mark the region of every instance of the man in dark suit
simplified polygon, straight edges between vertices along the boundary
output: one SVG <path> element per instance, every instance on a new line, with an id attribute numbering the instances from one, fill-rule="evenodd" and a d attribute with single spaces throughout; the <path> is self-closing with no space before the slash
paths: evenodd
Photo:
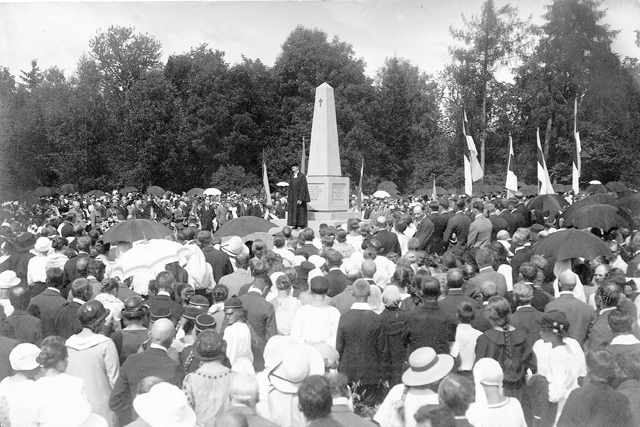
<path id="1" fill-rule="evenodd" d="M 370 309 L 367 299 L 370 294 L 370 285 L 365 279 L 357 279 L 353 285 L 353 292 L 356 300 L 351 309 L 341 316 L 339 321 L 336 342 L 336 349 L 340 356 L 339 372 L 347 376 L 350 384 L 360 383 L 364 388 L 375 387 L 384 379 L 384 362 L 383 358 L 385 343 L 383 332 L 382 318 Z M 370 390 L 375 393 L 375 389 Z"/>
<path id="2" fill-rule="evenodd" d="M 344 290 L 339 294 L 335 296 L 329 301 L 329 305 L 330 305 L 336 308 L 340 311 L 341 315 L 344 315 L 351 307 L 355 302 L 355 298 L 352 291 L 353 289 L 352 285 L 354 281 L 363 277 L 361 271 L 356 269 L 348 271 L 347 278 L 348 284 Z"/>
<path id="3" fill-rule="evenodd" d="M 434 232 L 434 225 L 430 218 L 426 216 L 423 210 L 421 205 L 417 205 L 419 206 L 414 206 L 412 214 L 416 227 L 416 231 L 414 235 L 414 238 L 418 239 L 418 250 L 426 250 L 429 244 L 431 239 Z"/>
<path id="4" fill-rule="evenodd" d="M 502 230 L 508 230 L 508 224 L 506 220 L 498 215 L 495 205 L 492 203 L 486 203 L 485 208 L 489 219 L 492 225 L 491 242 L 495 241 L 497 237 L 497 233 Z"/>
<path id="5" fill-rule="evenodd" d="M 529 284 L 522 282 L 515 284 L 513 292 L 516 308 L 515 312 L 511 315 L 510 324 L 516 328 L 525 332 L 529 346 L 532 347 L 535 342 L 540 338 L 540 330 L 541 332 L 540 322 L 544 314 L 532 307 L 531 302 L 533 298 L 533 289 Z"/>
<path id="6" fill-rule="evenodd" d="M 336 421 L 342 425 L 352 427 L 376 427 L 377 425 L 355 414 L 350 408 L 348 404 L 351 397 L 351 391 L 348 384 L 348 379 L 344 374 L 338 373 L 330 373 L 325 376 L 330 384 L 333 403 L 331 414 Z"/>
<path id="7" fill-rule="evenodd" d="M 149 307 L 151 312 L 161 308 L 165 308 L 170 310 L 172 319 L 176 324 L 180 319 L 184 311 L 182 305 L 171 299 L 172 288 L 175 282 L 175 279 L 172 273 L 164 271 L 157 275 L 156 279 L 156 283 L 158 291 L 157 294 L 148 299 L 146 303 Z"/>
<path id="8" fill-rule="evenodd" d="M 296 250 L 296 255 L 300 254 L 304 256 L 308 259 L 310 256 L 315 255 L 319 252 L 318 248 L 313 245 L 313 241 L 315 236 L 314 230 L 306 226 L 301 232 L 299 236 L 303 239 L 304 243 Z"/>
<path id="9" fill-rule="evenodd" d="M 46 282 L 47 287 L 43 292 L 31 299 L 28 309 L 28 312 L 35 317 L 40 319 L 42 328 L 43 338 L 56 334 L 55 325 L 56 318 L 61 308 L 67 301 L 62 297 L 60 289 L 63 287 L 64 273 L 60 268 L 55 267 L 48 270 Z"/>
<path id="10" fill-rule="evenodd" d="M 496 272 L 493 268 L 494 256 L 492 251 L 486 248 L 482 248 L 477 251 L 475 256 L 479 271 L 475 276 L 469 279 L 465 291 L 465 295 L 475 298 L 478 293 L 479 295 L 479 285 L 486 281 L 490 281 L 496 284 L 498 295 L 504 297 L 507 293 L 507 285 L 505 277 L 500 273 Z"/>
<path id="11" fill-rule="evenodd" d="M 81 306 L 92 298 L 92 292 L 90 284 L 88 280 L 84 278 L 78 278 L 73 281 L 71 285 L 71 290 L 73 298 L 71 301 L 67 301 L 60 309 L 55 320 L 55 334 L 66 340 L 73 335 L 82 331 L 82 326 L 78 318 L 78 311 Z"/>
<path id="12" fill-rule="evenodd" d="M 158 319 L 153 325 L 150 332 L 151 342 L 149 346 L 144 352 L 130 355 L 122 366 L 109 400 L 109 407 L 118 414 L 119 420 L 122 425 L 129 424 L 136 416 L 133 410 L 132 403 L 137 393 L 137 387 L 140 381 L 150 376 L 155 376 L 180 388 L 184 378 L 184 372 L 179 363 L 171 359 L 167 354 L 167 350 L 173 341 L 175 331 L 174 324 L 168 319 Z"/>
<path id="13" fill-rule="evenodd" d="M 464 212 L 466 204 L 464 200 L 460 199 L 456 203 L 457 210 L 455 214 L 448 222 L 443 238 L 446 245 L 449 241 L 454 233 L 457 241 L 456 248 L 458 253 L 462 252 L 466 246 L 467 239 L 471 222 L 468 216 Z"/>
<path id="14" fill-rule="evenodd" d="M 433 277 L 427 277 L 423 282 L 422 289 L 418 290 L 423 301 L 423 305 L 417 308 L 409 314 L 403 335 L 404 344 L 407 350 L 407 357 L 415 350 L 422 347 L 431 347 L 439 354 L 450 352 L 450 344 L 455 341 L 456 323 L 456 318 L 448 314 L 441 310 L 438 304 L 438 300 L 441 293 L 439 281 Z M 429 324 L 429 328 L 424 326 Z"/>
<path id="15" fill-rule="evenodd" d="M 570 337 L 576 340 L 581 346 L 584 344 L 589 326 L 595 317 L 595 313 L 592 307 L 576 298 L 573 292 L 577 282 L 576 275 L 571 270 L 567 270 L 558 277 L 559 282 L 560 292 L 558 298 L 548 303 L 545 308 L 545 312 L 554 311 L 560 311 L 566 316 L 570 326 L 568 332 Z"/>
<path id="16" fill-rule="evenodd" d="M 241 296 L 240 299 L 244 308 L 247 312 L 247 321 L 256 335 L 251 344 L 254 357 L 253 365 L 256 372 L 261 372 L 264 368 L 264 358 L 263 354 L 266 343 L 271 337 L 277 335 L 277 329 L 274 306 L 270 303 L 266 301 L 265 296 L 269 292 L 272 285 L 270 278 L 265 275 L 260 275 L 255 278 L 247 293 Z"/>
<path id="17" fill-rule="evenodd" d="M 554 298 L 534 285 L 539 273 L 539 269 L 533 264 L 529 262 L 524 262 L 519 269 L 518 280 L 514 283 L 524 282 L 531 286 L 533 290 L 533 296 L 530 304 L 537 310 L 544 313 L 546 305 Z M 509 291 L 506 296 L 506 299 L 510 302 L 513 312 L 516 308 L 515 299 L 513 295 L 513 291 Z"/>
<path id="18" fill-rule="evenodd" d="M 64 270 L 64 284 L 65 288 L 62 296 L 66 298 L 70 290 L 69 285 L 77 278 L 82 277 L 80 273 L 77 270 L 76 265 L 78 260 L 84 258 L 89 259 L 89 252 L 91 245 L 91 238 L 85 236 L 77 238 L 77 245 L 78 253 L 76 257 L 70 259 L 65 263 Z"/>
<path id="19" fill-rule="evenodd" d="M 7 317 L 6 322 L 14 328 L 16 338 L 22 343 L 27 343 L 39 345 L 43 338 L 42 336 L 41 321 L 27 312 L 30 301 L 30 293 L 26 286 L 19 285 L 14 287 L 10 290 L 9 297 L 11 303 L 14 309 L 13 313 Z"/>
<path id="20" fill-rule="evenodd" d="M 211 265 L 215 282 L 218 283 L 223 276 L 233 273 L 234 269 L 229 257 L 229 256 L 222 251 L 218 250 L 213 247 L 213 238 L 211 232 L 207 231 L 200 231 L 197 236 L 198 246 L 201 248 L 207 262 Z"/>
<path id="21" fill-rule="evenodd" d="M 377 230 L 374 234 L 372 238 L 377 240 L 382 244 L 378 254 L 385 257 L 387 253 L 394 252 L 401 255 L 401 250 L 397 235 L 390 230 L 389 224 L 385 216 L 378 216 L 376 220 L 376 226 Z"/>
<path id="22" fill-rule="evenodd" d="M 329 284 L 329 288 L 327 294 L 328 297 L 332 298 L 343 292 L 350 283 L 346 275 L 340 269 L 343 258 L 342 254 L 336 250 L 332 249 L 328 249 L 325 253 L 326 265 L 328 271 L 325 277 Z"/>
<path id="23" fill-rule="evenodd" d="M 518 227 L 518 219 L 510 212 L 509 207 L 509 202 L 505 199 L 500 200 L 500 206 L 502 211 L 498 216 L 503 219 L 507 222 L 507 226 L 506 230 L 508 231 L 510 236 L 513 236 Z"/>
<path id="24" fill-rule="evenodd" d="M 627 273 L 627 277 L 640 277 L 640 232 L 636 232 L 633 236 L 630 244 L 633 251 L 633 258 L 628 262 Z"/>
<path id="25" fill-rule="evenodd" d="M 517 283 L 518 279 L 520 265 L 526 262 L 529 262 L 534 252 L 529 239 L 530 235 L 529 230 L 525 229 L 520 229 L 512 235 L 512 241 L 515 247 L 514 254 L 510 262 L 512 269 L 512 277 L 513 283 Z"/>
<path id="26" fill-rule="evenodd" d="M 464 294 L 462 290 L 462 287 L 464 283 L 464 276 L 462 270 L 457 268 L 451 268 L 446 273 L 448 292 L 447 296 L 445 298 L 438 301 L 440 308 L 446 313 L 454 317 L 457 315 L 457 309 L 460 303 L 467 302 L 471 304 L 475 307 L 477 306 L 476 300 Z"/>
<path id="27" fill-rule="evenodd" d="M 429 203 L 430 212 L 429 219 L 433 225 L 433 231 L 431 237 L 428 241 L 426 249 L 427 253 L 431 254 L 435 253 L 439 255 L 443 254 L 446 246 L 443 238 L 445 230 L 446 230 L 448 221 L 450 217 L 442 212 L 442 205 L 437 201 L 433 201 Z"/>
<path id="28" fill-rule="evenodd" d="M 212 231 L 213 227 L 213 221 L 216 216 L 216 211 L 215 207 L 211 203 L 210 197 L 206 197 L 203 205 L 200 207 L 199 212 L 200 217 L 201 229 L 205 231 Z"/>
<path id="29" fill-rule="evenodd" d="M 479 331 L 484 332 L 488 330 L 494 326 L 490 323 L 485 316 L 486 307 L 488 303 L 488 299 L 493 296 L 497 296 L 497 288 L 494 282 L 486 281 L 481 283 L 479 287 L 482 298 L 482 302 L 480 308 L 478 308 L 472 321 L 471 322 L 471 326 Z"/>

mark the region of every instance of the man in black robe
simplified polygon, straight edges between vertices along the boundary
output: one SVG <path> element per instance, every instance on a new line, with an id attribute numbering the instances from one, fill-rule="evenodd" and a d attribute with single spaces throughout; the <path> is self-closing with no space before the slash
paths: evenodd
<path id="1" fill-rule="evenodd" d="M 310 200 L 307 183 L 306 176 L 300 172 L 298 164 L 292 167 L 292 176 L 288 190 L 288 214 L 287 225 L 293 228 L 303 228 L 307 227 L 307 204 Z"/>

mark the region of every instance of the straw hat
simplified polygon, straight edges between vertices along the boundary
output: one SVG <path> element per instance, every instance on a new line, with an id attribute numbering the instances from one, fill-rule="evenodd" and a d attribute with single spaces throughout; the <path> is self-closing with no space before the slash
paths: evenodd
<path id="1" fill-rule="evenodd" d="M 48 238 L 44 237 L 41 237 L 36 240 L 34 247 L 34 251 L 41 253 L 46 253 L 50 251 L 51 247 L 51 242 Z"/>
<path id="2" fill-rule="evenodd" d="M 243 242 L 241 237 L 236 236 L 232 236 L 226 243 L 221 245 L 221 249 L 231 257 L 235 257 L 241 253 L 249 254 L 249 251 L 247 247 Z"/>
<path id="3" fill-rule="evenodd" d="M 185 395 L 180 388 L 166 382 L 162 382 L 152 386 L 148 393 L 139 395 L 133 400 L 133 406 L 135 410 L 141 418 L 153 427 L 193 427 L 196 423 L 196 414 L 191 408 Z"/>
<path id="4" fill-rule="evenodd" d="M 294 345 L 283 347 L 281 353 L 282 355 L 279 363 L 269 372 L 268 377 L 271 384 L 279 391 L 285 393 L 296 393 L 301 384 L 304 379 L 311 375 L 323 375 L 325 366 L 323 358 L 318 351 L 306 344 Z"/>
<path id="5" fill-rule="evenodd" d="M 40 353 L 40 349 L 33 344 L 27 343 L 18 344 L 10 353 L 9 358 L 11 368 L 15 371 L 29 371 L 38 368 L 39 364 L 36 359 Z"/>
<path id="6" fill-rule="evenodd" d="M 14 287 L 20 284 L 20 280 L 17 276 L 15 272 L 11 270 L 6 270 L 0 274 L 0 289 L 6 289 Z"/>
<path id="7" fill-rule="evenodd" d="M 454 364 L 454 360 L 450 355 L 444 354 L 436 354 L 432 348 L 428 347 L 423 347 L 413 351 L 409 357 L 409 369 L 405 371 L 402 377 L 402 382 L 407 386 L 411 386 L 416 387 L 431 384 L 445 377 L 451 370 Z"/>

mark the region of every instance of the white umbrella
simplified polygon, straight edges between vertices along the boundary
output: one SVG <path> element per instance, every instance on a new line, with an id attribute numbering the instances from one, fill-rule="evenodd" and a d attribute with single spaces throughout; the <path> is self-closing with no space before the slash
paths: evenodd
<path id="1" fill-rule="evenodd" d="M 591 185 L 600 185 L 602 184 L 601 181 L 597 180 L 593 180 L 588 183 Z"/>
<path id="2" fill-rule="evenodd" d="M 289 186 L 289 183 L 285 182 L 280 182 L 276 184 L 276 186 L 281 187 L 285 187 Z"/>
<path id="3" fill-rule="evenodd" d="M 391 195 L 387 192 L 383 190 L 378 190 L 371 196 L 378 198 L 389 198 L 390 196 Z"/>
<path id="4" fill-rule="evenodd" d="M 222 194 L 220 190 L 216 188 L 207 188 L 204 192 L 203 194 L 213 196 L 218 196 Z"/>
<path id="5" fill-rule="evenodd" d="M 136 245 L 131 249 L 122 254 L 116 262 L 111 274 L 113 278 L 118 275 L 121 279 L 125 279 L 136 274 L 145 272 L 154 274 L 154 276 L 164 270 L 166 264 L 190 258 L 192 253 L 188 248 L 176 242 L 162 239 L 152 239 Z"/>

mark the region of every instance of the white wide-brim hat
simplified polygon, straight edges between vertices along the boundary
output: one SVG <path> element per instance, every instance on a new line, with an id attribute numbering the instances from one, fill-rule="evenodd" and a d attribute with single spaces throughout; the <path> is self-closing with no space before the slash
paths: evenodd
<path id="1" fill-rule="evenodd" d="M 196 414 L 190 406 L 184 393 L 181 389 L 164 381 L 153 386 L 148 393 L 139 395 L 134 399 L 133 404 L 135 410 L 141 418 L 153 427 L 193 427 L 196 423 Z"/>

